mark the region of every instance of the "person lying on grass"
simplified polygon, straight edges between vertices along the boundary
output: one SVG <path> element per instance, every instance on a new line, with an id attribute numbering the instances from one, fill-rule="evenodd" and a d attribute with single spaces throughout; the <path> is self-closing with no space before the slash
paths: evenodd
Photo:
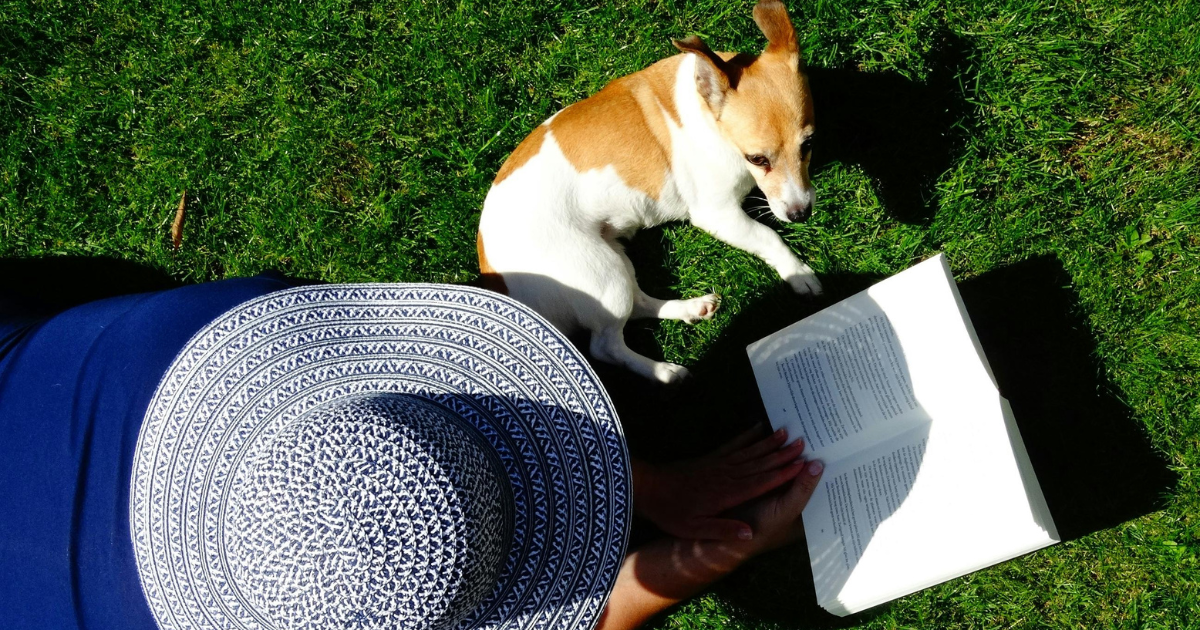
<path id="1" fill-rule="evenodd" d="M 751 430 L 705 457 L 660 466 L 629 458 L 615 412 L 595 375 L 565 338 L 520 304 L 483 290 L 443 285 L 297 285 L 275 276 L 257 276 L 99 300 L 47 315 L 25 296 L 0 296 L 0 628 L 400 627 L 411 628 L 631 628 L 713 583 L 753 556 L 786 544 L 800 535 L 800 515 L 821 474 L 821 463 L 800 460 L 803 445 L 778 432 L 764 438 Z M 625 553 L 631 506 L 666 535 Z"/>

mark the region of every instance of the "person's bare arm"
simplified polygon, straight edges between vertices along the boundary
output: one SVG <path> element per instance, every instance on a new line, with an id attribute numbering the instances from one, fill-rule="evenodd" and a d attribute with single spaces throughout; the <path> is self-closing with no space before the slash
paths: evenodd
<path id="1" fill-rule="evenodd" d="M 810 462 L 787 490 L 758 500 L 747 506 L 746 515 L 755 533 L 751 540 L 721 541 L 689 540 L 672 537 L 663 538 L 644 545 L 628 555 L 623 565 L 606 609 L 596 630 L 631 630 L 665 609 L 700 592 L 735 569 L 751 557 L 794 541 L 802 532 L 800 516 L 820 478 L 822 467 L 819 462 Z"/>

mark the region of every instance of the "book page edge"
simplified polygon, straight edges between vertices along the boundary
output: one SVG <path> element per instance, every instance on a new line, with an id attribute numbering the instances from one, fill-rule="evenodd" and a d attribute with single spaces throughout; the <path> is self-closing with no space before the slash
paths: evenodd
<path id="1" fill-rule="evenodd" d="M 884 595 L 857 603 L 843 601 L 839 599 L 830 603 L 841 609 L 849 611 L 846 615 L 858 613 L 878 605 L 901 598 L 926 589 L 1020 557 L 1060 542 L 1055 539 L 1046 539 L 995 560 L 985 561 L 959 572 L 925 581 L 913 588 L 906 587 L 896 590 Z M 822 608 L 830 609 L 823 603 Z"/>
<path id="2" fill-rule="evenodd" d="M 942 268 L 949 281 L 952 296 L 958 308 L 969 338 L 993 386 L 999 391 L 999 387 L 989 362 L 983 349 L 972 321 L 963 301 L 958 287 L 944 254 L 940 253 L 936 256 L 941 259 Z"/>
<path id="3" fill-rule="evenodd" d="M 1036 523 L 1045 530 L 1053 542 L 1061 542 L 1060 536 L 1030 460 L 1009 402 L 1005 397 L 1001 396 L 1000 401 L 1002 414 L 1016 461 Z"/>

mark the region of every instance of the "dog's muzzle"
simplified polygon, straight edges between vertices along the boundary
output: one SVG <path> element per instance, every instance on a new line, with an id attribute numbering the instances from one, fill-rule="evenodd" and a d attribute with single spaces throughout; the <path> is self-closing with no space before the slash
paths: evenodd
<path id="1" fill-rule="evenodd" d="M 786 215 L 789 221 L 794 222 L 805 222 L 811 215 L 812 203 L 791 206 L 786 210 Z"/>

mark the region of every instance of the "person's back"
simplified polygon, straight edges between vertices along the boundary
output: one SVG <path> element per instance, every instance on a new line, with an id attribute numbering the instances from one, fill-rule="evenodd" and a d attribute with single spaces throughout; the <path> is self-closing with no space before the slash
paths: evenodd
<path id="1" fill-rule="evenodd" d="M 13 312 L 0 319 L 0 338 L 9 339 L 0 356 L 0 580 L 0 627 L 9 629 L 82 628 L 119 628 L 134 630 L 157 628 L 139 584 L 129 532 L 128 480 L 141 422 L 158 382 L 187 340 L 222 313 L 245 300 L 291 286 L 279 278 L 262 276 L 186 287 L 163 292 L 122 296 L 84 304 L 39 320 Z"/>

